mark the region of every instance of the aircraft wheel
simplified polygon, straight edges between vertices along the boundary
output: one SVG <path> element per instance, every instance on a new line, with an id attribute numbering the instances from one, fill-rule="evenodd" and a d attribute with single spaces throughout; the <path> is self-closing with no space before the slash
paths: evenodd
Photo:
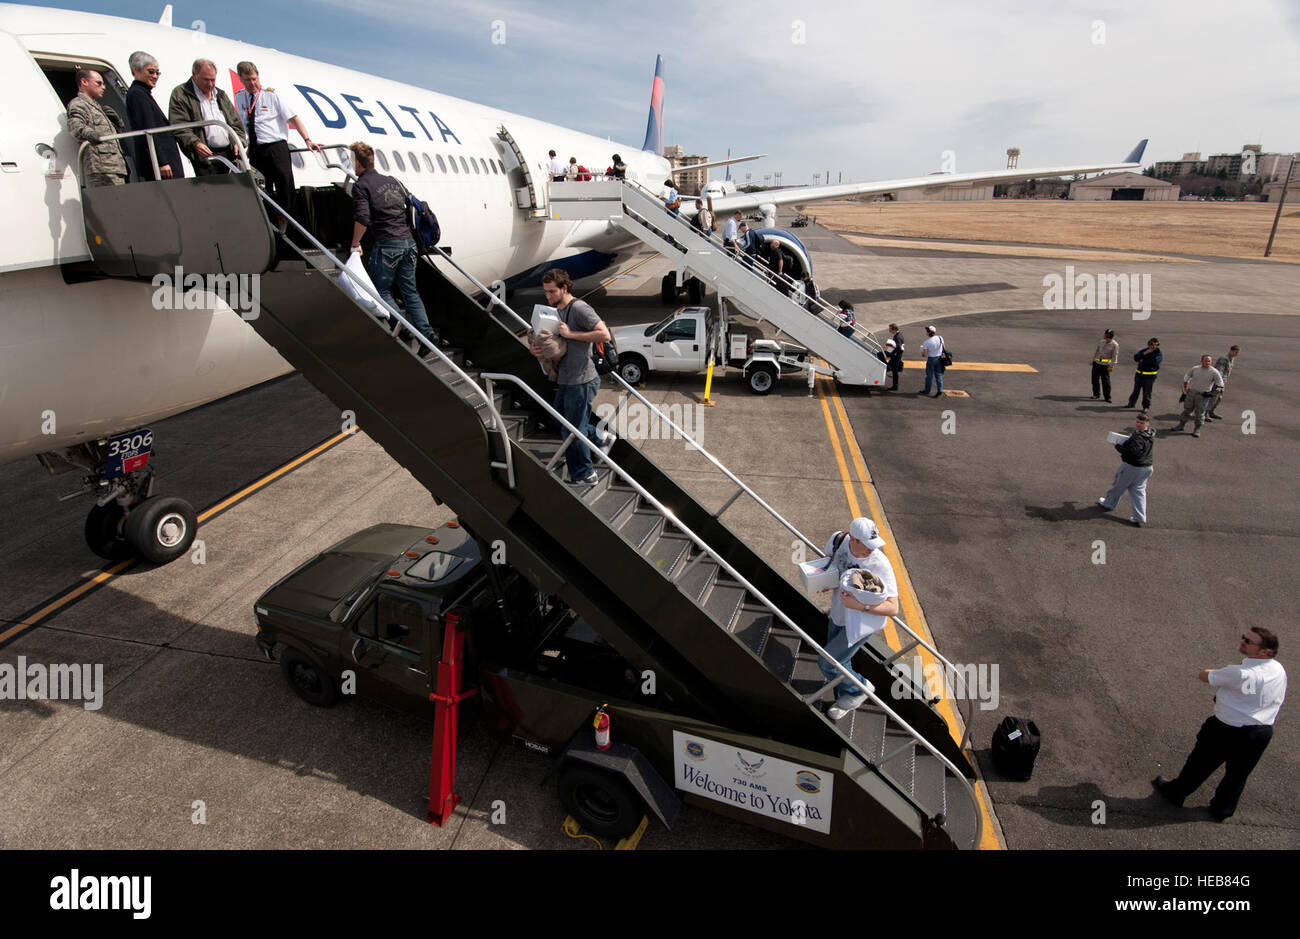
<path id="1" fill-rule="evenodd" d="M 752 392 L 758 395 L 767 395 L 772 391 L 777 379 L 777 371 L 773 365 L 765 363 L 753 365 L 746 377 L 747 385 Z"/>
<path id="2" fill-rule="evenodd" d="M 691 304 L 699 305 L 702 301 L 704 292 L 704 285 L 698 278 L 692 277 L 687 281 L 687 295 Z"/>
<path id="3" fill-rule="evenodd" d="M 195 511 L 189 503 L 177 497 L 152 497 L 146 499 L 131 510 L 124 527 L 126 540 L 144 559 L 159 565 L 165 564 L 186 553 L 194 540 L 197 524 Z"/>
<path id="4" fill-rule="evenodd" d="M 103 506 L 94 505 L 88 514 L 84 528 L 84 534 L 87 544 L 94 553 L 103 558 L 113 561 L 123 560 L 132 556 L 133 550 L 123 532 L 123 523 L 124 511 L 115 500 Z"/>

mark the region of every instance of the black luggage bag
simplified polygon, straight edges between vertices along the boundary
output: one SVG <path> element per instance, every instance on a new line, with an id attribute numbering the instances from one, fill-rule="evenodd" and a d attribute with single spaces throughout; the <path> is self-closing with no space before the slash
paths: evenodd
<path id="1" fill-rule="evenodd" d="M 1041 747 L 1041 736 L 1036 725 L 1032 720 L 1009 716 L 1002 720 L 993 734 L 991 749 L 994 764 L 1000 774 L 1011 779 L 1026 780 L 1031 778 L 1035 761 Z"/>

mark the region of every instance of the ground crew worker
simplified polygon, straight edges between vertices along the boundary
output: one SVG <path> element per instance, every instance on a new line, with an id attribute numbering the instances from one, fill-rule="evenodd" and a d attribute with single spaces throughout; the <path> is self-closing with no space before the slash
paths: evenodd
<path id="1" fill-rule="evenodd" d="M 1189 418 L 1194 419 L 1193 437 L 1199 437 L 1202 424 L 1214 396 L 1222 391 L 1223 381 L 1221 374 L 1211 365 L 1212 357 L 1208 354 L 1201 356 L 1200 365 L 1189 370 L 1183 378 L 1183 409 L 1176 430 L 1183 431 Z"/>
<path id="2" fill-rule="evenodd" d="M 1157 376 L 1162 358 L 1158 339 L 1153 337 L 1149 340 L 1146 348 L 1134 354 L 1134 359 L 1137 365 L 1132 393 L 1126 406 L 1133 409 L 1140 393 L 1142 396 L 1142 410 L 1149 410 L 1151 403 L 1152 389 Z"/>
<path id="3" fill-rule="evenodd" d="M 1155 435 L 1150 426 L 1149 415 L 1144 412 L 1135 416 L 1135 431 L 1123 443 L 1115 444 L 1115 449 L 1120 453 L 1122 461 L 1109 491 L 1097 502 L 1102 511 L 1113 511 L 1126 491 L 1130 497 L 1132 512 L 1130 524 L 1140 528 L 1147 522 L 1146 495 L 1147 483 L 1153 472 L 1153 455 Z"/>
<path id="4" fill-rule="evenodd" d="M 1240 353 L 1240 345 L 1233 344 L 1225 355 L 1221 356 L 1215 361 L 1214 366 L 1221 374 L 1223 387 L 1211 397 L 1209 407 L 1205 416 L 1205 421 L 1223 420 L 1221 416 L 1217 414 L 1217 408 L 1226 389 L 1226 385 L 1234 364 L 1235 359 Z"/>
<path id="5" fill-rule="evenodd" d="M 1113 329 L 1105 329 L 1103 340 L 1099 342 L 1092 361 L 1091 382 L 1093 400 L 1099 399 L 1104 391 L 1104 402 L 1111 403 L 1111 391 L 1110 374 L 1117 362 L 1118 348 Z"/>

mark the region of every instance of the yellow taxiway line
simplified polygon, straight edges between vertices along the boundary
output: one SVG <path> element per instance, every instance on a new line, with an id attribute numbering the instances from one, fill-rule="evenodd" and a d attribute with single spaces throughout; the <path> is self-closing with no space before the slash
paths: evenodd
<path id="1" fill-rule="evenodd" d="M 831 379 L 823 378 L 817 382 L 817 390 L 850 511 L 855 518 L 862 514 L 845 452 L 847 450 L 871 517 L 887 545 L 882 549 L 894 570 L 898 584 L 904 622 L 931 646 L 935 645 L 909 576 L 840 398 Z M 1001 848 L 987 794 L 981 780 L 977 778 L 974 785 L 983 822 L 983 834 L 979 848 L 983 850 L 997 850 Z M 943 716 L 955 741 L 961 741 L 964 729 L 954 703 L 945 693 L 938 706 L 939 713 Z M 885 637 L 892 650 L 901 648 L 897 630 L 891 621 L 885 628 Z M 924 648 L 918 647 L 909 656 L 920 656 L 923 667 L 937 663 Z M 832 416 L 832 407 L 844 440 L 843 446 Z M 972 759 L 977 771 L 979 765 Z"/>

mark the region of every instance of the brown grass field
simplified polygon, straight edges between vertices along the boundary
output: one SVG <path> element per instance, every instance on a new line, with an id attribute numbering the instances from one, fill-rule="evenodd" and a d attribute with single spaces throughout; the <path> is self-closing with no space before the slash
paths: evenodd
<path id="1" fill-rule="evenodd" d="M 886 237 L 1030 243 L 1261 260 L 1277 205 L 1264 203 L 1136 202 L 1076 202 L 1065 200 L 999 200 L 988 202 L 957 202 L 875 203 L 831 202 L 809 206 L 809 213 L 831 230 Z M 1280 221 L 1270 260 L 1300 264 L 1300 207 L 1287 202 Z"/>

